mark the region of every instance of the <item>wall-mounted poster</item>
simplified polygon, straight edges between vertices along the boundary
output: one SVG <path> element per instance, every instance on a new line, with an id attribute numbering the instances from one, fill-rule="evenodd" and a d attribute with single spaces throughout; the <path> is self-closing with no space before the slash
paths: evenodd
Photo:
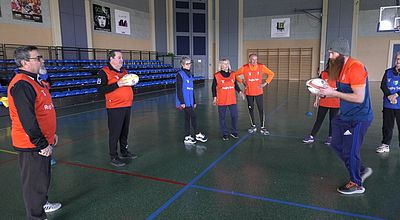
<path id="1" fill-rule="evenodd" d="M 94 28 L 95 30 L 99 30 L 104 31 L 111 32 L 111 20 L 110 9 L 111 8 L 102 6 L 95 4 L 93 4 Z"/>
<path id="2" fill-rule="evenodd" d="M 290 37 L 290 18 L 282 18 L 278 19 L 271 19 L 271 38 L 288 37 Z"/>
<path id="3" fill-rule="evenodd" d="M 115 12 L 116 34 L 117 33 L 130 35 L 130 16 L 129 12 L 127 12 L 119 10 L 116 9 Z"/>
<path id="4" fill-rule="evenodd" d="M 11 0 L 11 6 L 13 17 L 14 19 L 23 20 L 28 20 L 36 22 L 42 22 L 41 0 Z"/>

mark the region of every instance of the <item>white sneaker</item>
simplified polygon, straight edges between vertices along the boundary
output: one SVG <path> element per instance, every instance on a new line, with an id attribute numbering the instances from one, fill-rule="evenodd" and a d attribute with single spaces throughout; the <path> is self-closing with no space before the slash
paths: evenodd
<path id="1" fill-rule="evenodd" d="M 196 142 L 196 141 L 190 134 L 189 136 L 185 136 L 184 140 L 184 144 L 188 144 L 189 145 L 197 143 Z"/>
<path id="2" fill-rule="evenodd" d="M 199 141 L 204 142 L 202 143 L 207 142 L 208 138 L 206 137 L 207 136 L 201 133 L 197 133 L 199 134 L 196 134 L 196 140 Z"/>
<path id="3" fill-rule="evenodd" d="M 248 130 L 249 133 L 252 134 L 250 133 L 255 133 L 257 130 L 256 126 L 254 125 L 252 125 Z"/>
<path id="4" fill-rule="evenodd" d="M 390 150 L 389 145 L 385 144 L 383 144 L 376 149 L 376 153 L 382 153 L 389 152 Z"/>
<path id="5" fill-rule="evenodd" d="M 261 126 L 260 133 L 263 135 L 269 135 L 270 134 L 268 130 L 266 128 L 262 127 Z"/>
<path id="6" fill-rule="evenodd" d="M 61 206 L 61 203 L 50 203 L 47 201 L 45 205 L 43 207 L 44 211 L 47 213 L 53 212 L 61 208 L 62 204 Z"/>

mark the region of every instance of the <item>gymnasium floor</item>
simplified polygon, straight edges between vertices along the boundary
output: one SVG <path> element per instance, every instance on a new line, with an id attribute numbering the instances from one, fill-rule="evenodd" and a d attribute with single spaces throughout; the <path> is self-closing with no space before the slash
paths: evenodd
<path id="1" fill-rule="evenodd" d="M 267 89 L 264 103 L 270 136 L 254 135 L 247 134 L 249 119 L 245 101 L 238 101 L 239 117 L 238 125 L 240 138 L 223 142 L 218 133 L 218 109 L 212 105 L 210 83 L 196 89 L 198 125 L 209 137 L 209 142 L 186 148 L 183 143 L 183 115 L 174 107 L 175 97 L 174 91 L 138 96 L 133 106 L 129 140 L 130 149 L 141 156 L 137 159 L 129 162 L 125 167 L 117 168 L 109 165 L 107 117 L 102 103 L 57 110 L 60 142 L 54 153 L 58 163 L 52 168 L 52 180 L 48 200 L 61 202 L 64 206 L 61 210 L 48 215 L 49 219 L 235 219 L 400 219 L 399 187 L 400 167 L 397 128 L 394 135 L 390 154 L 382 155 L 375 154 L 375 148 L 380 144 L 382 119 L 381 112 L 381 93 L 378 82 L 370 84 L 375 114 L 375 118 L 369 130 L 361 152 L 363 161 L 375 171 L 365 184 L 366 194 L 347 197 L 336 192 L 336 187 L 348 181 L 346 169 L 330 148 L 322 143 L 328 131 L 327 118 L 314 144 L 304 144 L 300 141 L 310 130 L 314 122 L 316 111 L 312 106 L 314 98 L 310 96 L 303 82 L 275 81 Z M 11 146 L 9 121 L 2 118 L 0 133 L 0 219 L 25 219 L 25 212 L 21 193 L 20 178 L 16 155 Z M 315 113 L 311 117 L 304 115 L 308 111 Z"/>

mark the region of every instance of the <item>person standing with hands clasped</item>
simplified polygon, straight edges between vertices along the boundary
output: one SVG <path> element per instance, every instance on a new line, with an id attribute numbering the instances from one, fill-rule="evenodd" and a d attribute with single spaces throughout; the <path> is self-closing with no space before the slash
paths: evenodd
<path id="1" fill-rule="evenodd" d="M 47 219 L 46 213 L 58 210 L 62 205 L 59 203 L 48 203 L 48 191 L 50 183 L 51 171 L 50 164 L 53 147 L 56 143 L 57 139 L 56 132 L 56 114 L 50 93 L 46 82 L 40 79 L 39 71 L 44 67 L 44 61 L 36 46 L 24 46 L 16 49 L 14 53 L 15 62 L 19 69 L 11 81 L 8 87 L 9 108 L 12 125 L 12 130 L 11 134 L 13 147 L 18 153 L 19 166 L 21 171 L 22 191 L 28 220 L 29 219 Z"/>
<path id="2" fill-rule="evenodd" d="M 101 94 L 105 94 L 106 108 L 108 117 L 109 139 L 109 152 L 111 159 L 111 165 L 118 167 L 124 166 L 125 162 L 121 159 L 137 159 L 137 155 L 128 151 L 128 138 L 130 119 L 131 111 L 131 107 L 133 103 L 134 95 L 132 84 L 122 79 L 128 73 L 126 69 L 122 67 L 123 65 L 123 56 L 121 51 L 117 50 L 113 50 L 108 53 L 109 63 L 98 72 L 98 89 Z M 121 155 L 119 156 L 117 151 L 118 147 L 118 143 L 119 142 Z"/>
<path id="3" fill-rule="evenodd" d="M 265 65 L 258 63 L 258 58 L 256 54 L 249 54 L 249 63 L 242 66 L 236 73 L 238 82 L 243 83 L 245 87 L 245 92 L 247 99 L 250 118 L 251 126 L 248 130 L 249 133 L 253 133 L 257 131 L 257 129 L 254 118 L 254 100 L 256 101 L 259 114 L 260 124 L 260 133 L 264 135 L 269 135 L 269 131 L 265 128 L 265 120 L 263 102 L 263 88 L 269 84 L 272 80 L 275 74 L 268 68 Z M 266 74 L 268 77 L 263 84 L 263 75 Z M 239 77 L 243 74 L 244 80 Z"/>
<path id="4" fill-rule="evenodd" d="M 194 76 L 190 71 L 191 65 L 191 60 L 188 56 L 183 56 L 180 62 L 181 66 L 181 70 L 177 72 L 176 79 L 176 107 L 184 112 L 184 120 L 185 118 L 184 127 L 185 136 L 184 139 L 184 143 L 189 145 L 197 143 L 196 140 L 202 142 L 207 142 L 208 138 L 197 130 L 197 121 L 195 111 L 196 105 L 194 93 L 194 82 L 193 84 Z M 191 124 L 195 134 L 194 137 L 191 134 L 191 129 Z"/>
<path id="5" fill-rule="evenodd" d="M 400 52 L 397 52 L 396 57 L 396 61 L 395 66 L 386 70 L 382 79 L 381 84 L 381 89 L 384 93 L 383 100 L 383 115 L 382 138 L 381 145 L 376 150 L 377 153 L 383 153 L 391 151 L 389 147 L 392 137 L 394 125 L 394 122 L 396 119 L 398 130 L 400 125 L 400 102 L 399 98 L 400 90 Z M 400 140 L 400 134 L 399 136 L 399 142 Z"/>
<path id="6" fill-rule="evenodd" d="M 370 99 L 368 79 L 368 74 L 365 67 L 361 62 L 350 57 L 350 49 L 348 41 L 342 37 L 331 42 L 328 52 L 330 61 L 328 70 L 329 80 L 336 80 L 337 90 L 328 85 L 324 88 L 320 89 L 320 96 L 335 97 L 340 99 L 340 110 L 338 115 L 332 121 L 332 141 L 330 145 L 344 163 L 347 169 L 350 178 L 349 182 L 337 189 L 338 192 L 344 194 L 360 194 L 366 192 L 363 183 L 372 173 L 372 169 L 363 165 L 361 160 L 360 149 L 367 131 L 373 119 L 373 112 Z"/>
<path id="7" fill-rule="evenodd" d="M 225 123 L 226 109 L 229 108 L 231 119 L 231 129 L 230 136 L 236 139 L 239 138 L 237 131 L 237 127 L 238 113 L 236 102 L 236 92 L 239 92 L 243 99 L 246 99 L 243 93 L 240 89 L 236 81 L 235 73 L 231 71 L 230 61 L 227 59 L 222 59 L 219 63 L 219 67 L 220 71 L 214 74 L 214 77 L 212 85 L 213 104 L 218 106 L 219 117 L 220 131 L 223 140 L 228 140 L 228 130 Z"/>

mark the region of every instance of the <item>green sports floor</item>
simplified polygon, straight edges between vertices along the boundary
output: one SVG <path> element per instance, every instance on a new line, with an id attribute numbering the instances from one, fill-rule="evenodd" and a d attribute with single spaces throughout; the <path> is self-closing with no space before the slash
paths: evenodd
<path id="1" fill-rule="evenodd" d="M 238 100 L 239 119 L 238 124 L 240 138 L 223 141 L 219 134 L 218 113 L 216 107 L 212 105 L 211 82 L 195 89 L 199 129 L 208 135 L 209 141 L 190 147 L 183 144 L 183 114 L 174 108 L 175 98 L 174 91 L 137 96 L 132 111 L 129 141 L 130 150 L 140 155 L 121 169 L 109 164 L 107 116 L 103 103 L 96 103 L 57 110 L 58 118 L 57 125 L 60 142 L 54 153 L 57 163 L 52 169 L 52 177 L 48 200 L 62 202 L 63 208 L 47 216 L 51 219 L 240 219 L 400 219 L 400 186 L 400 155 L 397 128 L 394 133 L 391 152 L 387 154 L 377 154 L 374 149 L 380 144 L 382 120 L 382 95 L 379 82 L 370 83 L 370 88 L 375 117 L 361 150 L 362 158 L 366 165 L 373 168 L 374 173 L 365 183 L 366 192 L 361 195 L 343 196 L 335 189 L 349 180 L 343 164 L 329 147 L 323 144 L 328 131 L 328 117 L 324 123 L 314 144 L 302 144 L 302 138 L 309 133 L 315 120 L 316 110 L 312 106 L 314 99 L 305 88 L 304 82 L 276 80 L 266 89 L 264 105 L 270 136 L 262 136 L 259 132 L 254 135 L 248 134 L 249 118 L 245 101 Z M 1 118 L 0 125 L 0 219 L 25 219 L 25 212 L 21 192 L 20 175 L 16 154 L 11 146 L 9 118 Z M 306 116 L 307 111 L 314 112 L 313 116 Z"/>

